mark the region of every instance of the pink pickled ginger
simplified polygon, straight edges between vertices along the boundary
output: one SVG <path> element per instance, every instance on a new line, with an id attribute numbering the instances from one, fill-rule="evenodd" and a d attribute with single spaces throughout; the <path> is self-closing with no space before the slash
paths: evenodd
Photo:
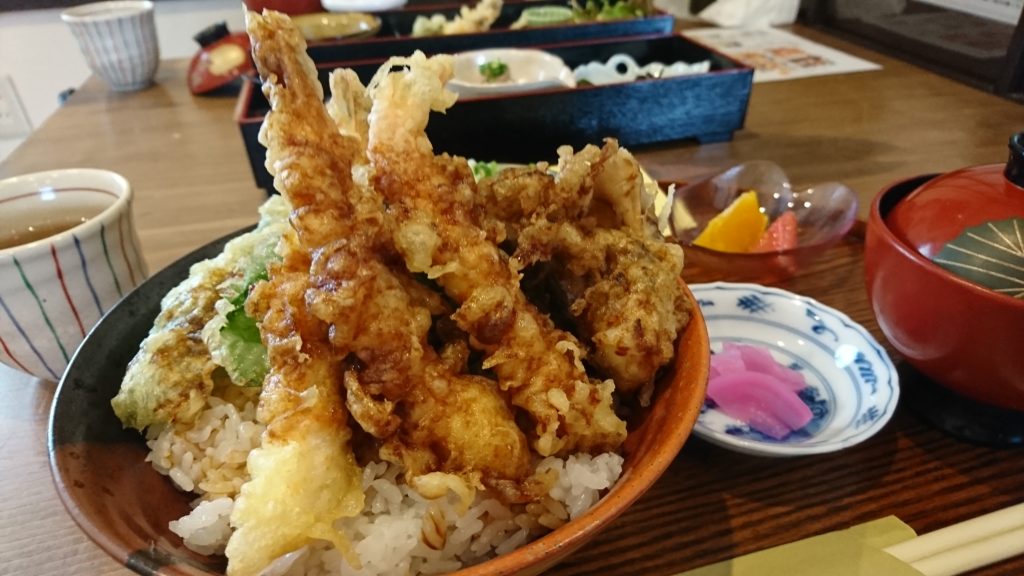
<path id="1" fill-rule="evenodd" d="M 770 352 L 766 349 L 755 346 L 725 342 L 723 351 L 733 354 L 738 354 L 745 369 L 769 375 L 778 379 L 793 391 L 798 392 L 807 386 L 806 382 L 802 373 L 784 366 L 775 361 Z"/>
<path id="2" fill-rule="evenodd" d="M 807 386 L 802 374 L 777 363 L 767 350 L 751 345 L 726 343 L 722 351 L 711 356 L 711 368 L 706 395 L 728 416 L 744 422 L 759 432 L 776 439 L 781 439 L 790 433 L 807 425 L 813 417 L 810 410 L 796 393 Z"/>

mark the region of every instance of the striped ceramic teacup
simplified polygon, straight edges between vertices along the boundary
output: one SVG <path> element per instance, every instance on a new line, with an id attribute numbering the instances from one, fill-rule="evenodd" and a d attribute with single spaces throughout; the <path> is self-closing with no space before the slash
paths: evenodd
<path id="1" fill-rule="evenodd" d="M 18 176 L 0 181 L 0 362 L 43 379 L 57 381 L 84 337 L 105 312 L 147 276 L 147 269 L 141 253 L 132 215 L 132 190 L 127 180 L 119 174 L 99 169 L 63 169 Z"/>
<path id="2" fill-rule="evenodd" d="M 159 51 L 154 18 L 153 3 L 149 1 L 119 0 L 92 3 L 74 7 L 62 12 L 61 17 L 68 25 L 77 40 L 91 70 L 106 81 L 115 91 L 126 91 L 141 89 L 151 84 L 159 63 Z"/>

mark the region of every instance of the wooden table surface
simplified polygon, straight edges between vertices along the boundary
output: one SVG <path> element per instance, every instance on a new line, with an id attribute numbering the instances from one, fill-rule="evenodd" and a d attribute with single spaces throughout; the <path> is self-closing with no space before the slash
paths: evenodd
<path id="1" fill-rule="evenodd" d="M 1024 500 L 1024 455 L 1019 450 L 983 448 L 957 441 L 929 427 L 904 404 L 882 432 L 861 445 L 830 455 L 788 459 L 764 459 L 741 455 L 692 439 L 664 477 L 615 524 L 552 574 L 667 574 L 894 513 L 922 533 Z M 893 180 L 975 164 L 1005 161 L 1007 137 L 1024 127 L 1024 107 L 800 27 L 797 33 L 880 63 L 881 71 L 755 85 L 745 127 L 731 142 L 702 146 L 681 144 L 637 151 L 641 160 L 657 179 L 684 179 L 702 171 L 749 159 L 771 159 L 786 168 L 796 186 L 836 179 L 854 187 L 861 195 L 863 216 L 874 193 Z M 184 85 L 185 62 L 164 62 L 155 86 L 134 94 L 113 94 L 94 77 L 0 166 L 0 178 L 43 169 L 83 166 L 106 168 L 123 173 L 135 187 L 137 220 L 146 260 L 153 272 L 210 240 L 255 221 L 255 209 L 265 194 L 255 188 L 233 113 L 233 97 L 193 98 Z M 128 574 L 79 531 L 59 502 L 50 477 L 46 447 L 47 416 L 56 384 L 27 377 L 0 366 L 0 574 Z M 782 285 L 842 310 L 882 339 L 868 306 L 863 284 L 861 242 L 852 237 L 811 269 Z M 1024 558 L 981 570 L 978 574 L 1023 574 Z"/>

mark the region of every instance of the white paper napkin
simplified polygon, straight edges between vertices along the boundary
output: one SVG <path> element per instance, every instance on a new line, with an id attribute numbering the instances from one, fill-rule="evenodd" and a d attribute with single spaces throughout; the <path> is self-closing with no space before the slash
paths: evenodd
<path id="1" fill-rule="evenodd" d="M 762 28 L 772 26 L 791 24 L 795 21 L 799 7 L 799 0 L 716 0 L 697 15 L 702 19 L 722 27 Z"/>

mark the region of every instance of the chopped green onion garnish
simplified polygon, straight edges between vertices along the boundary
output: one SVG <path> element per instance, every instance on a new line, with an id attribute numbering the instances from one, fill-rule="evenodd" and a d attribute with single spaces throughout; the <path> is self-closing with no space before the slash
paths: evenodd
<path id="1" fill-rule="evenodd" d="M 505 75 L 508 71 L 508 66 L 503 62 L 499 60 L 493 60 L 482 64 L 478 68 L 479 72 L 487 82 L 492 82 L 496 81 Z"/>

